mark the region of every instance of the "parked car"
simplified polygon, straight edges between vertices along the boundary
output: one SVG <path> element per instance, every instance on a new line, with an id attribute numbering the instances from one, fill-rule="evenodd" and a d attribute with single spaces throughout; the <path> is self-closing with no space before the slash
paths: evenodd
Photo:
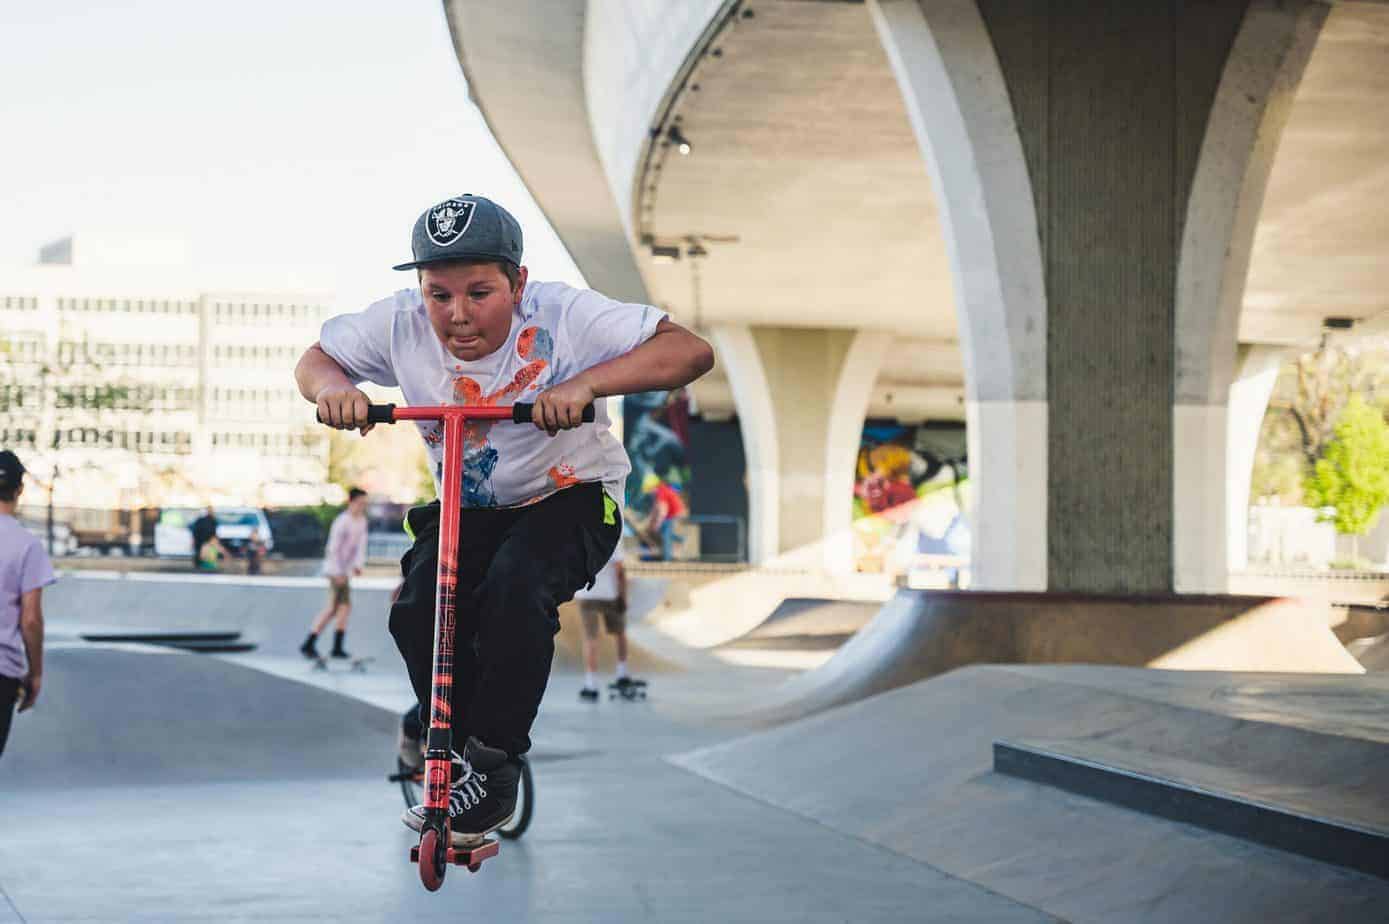
<path id="1" fill-rule="evenodd" d="M 323 524 L 313 513 L 303 510 L 270 510 L 267 515 L 272 525 L 277 551 L 286 558 L 317 558 L 323 556 L 327 532 Z"/>
<path id="2" fill-rule="evenodd" d="M 275 541 L 270 525 L 263 511 L 250 507 L 214 508 L 214 514 L 217 520 L 217 536 L 230 552 L 239 556 L 253 533 L 258 530 L 265 543 L 267 554 L 274 549 Z M 191 526 L 205 512 L 198 508 L 164 508 L 154 528 L 154 544 L 155 554 L 162 557 L 191 557 L 193 552 Z"/>
<path id="3" fill-rule="evenodd" d="M 70 526 L 63 522 L 55 522 L 53 526 L 53 548 L 48 550 L 48 530 L 46 520 L 23 519 L 20 523 L 43 543 L 45 550 L 50 552 L 53 558 L 72 555 L 77 552 L 79 543 Z"/>

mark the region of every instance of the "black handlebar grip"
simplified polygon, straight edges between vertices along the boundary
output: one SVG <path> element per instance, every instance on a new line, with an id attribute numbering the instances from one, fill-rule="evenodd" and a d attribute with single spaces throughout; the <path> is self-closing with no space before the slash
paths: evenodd
<path id="1" fill-rule="evenodd" d="M 533 422 L 533 403 L 514 403 L 512 407 L 512 421 L 518 423 L 526 423 Z M 584 407 L 581 418 L 583 422 L 590 423 L 595 421 L 596 409 L 594 404 L 590 403 Z"/>
<path id="2" fill-rule="evenodd" d="M 391 424 L 395 422 L 394 415 L 396 405 L 387 403 L 389 404 L 372 404 L 368 406 L 368 413 L 367 418 L 369 423 L 380 423 Z"/>
<path id="3" fill-rule="evenodd" d="M 391 424 L 395 422 L 394 418 L 395 404 L 370 404 L 368 408 L 368 423 L 382 423 Z M 318 423 L 325 423 L 320 413 L 316 412 L 316 419 Z"/>

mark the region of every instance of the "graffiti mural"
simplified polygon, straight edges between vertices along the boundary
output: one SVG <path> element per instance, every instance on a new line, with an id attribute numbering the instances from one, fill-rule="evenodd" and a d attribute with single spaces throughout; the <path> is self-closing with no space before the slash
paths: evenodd
<path id="1" fill-rule="evenodd" d="M 969 527 L 966 517 L 968 485 L 964 427 L 949 425 L 910 425 L 868 422 L 864 428 L 857 461 L 853 500 L 854 562 L 859 571 L 907 574 L 927 562 L 938 565 L 957 579 L 959 568 L 966 566 L 969 553 Z"/>
<path id="2" fill-rule="evenodd" d="M 626 395 L 623 402 L 624 443 L 632 463 L 632 472 L 626 483 L 625 507 L 628 526 L 645 547 L 644 556 L 669 560 L 676 557 L 680 525 L 690 511 L 687 500 L 690 480 L 688 457 L 690 422 L 690 400 L 685 388 L 672 391 L 657 391 Z"/>

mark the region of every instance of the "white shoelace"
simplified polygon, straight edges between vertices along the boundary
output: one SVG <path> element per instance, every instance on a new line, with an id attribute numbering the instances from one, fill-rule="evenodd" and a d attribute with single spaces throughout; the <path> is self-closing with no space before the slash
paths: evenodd
<path id="1" fill-rule="evenodd" d="M 487 791 L 481 784 L 487 782 L 487 775 L 475 770 L 465 758 L 455 753 L 455 768 L 461 768 L 461 773 L 453 783 L 450 792 L 449 803 L 450 817 L 454 817 L 475 806 L 487 795 Z"/>

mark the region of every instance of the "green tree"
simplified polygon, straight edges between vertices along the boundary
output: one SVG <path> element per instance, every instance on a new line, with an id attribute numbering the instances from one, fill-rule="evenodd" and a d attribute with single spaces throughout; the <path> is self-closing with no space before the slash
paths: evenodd
<path id="1" fill-rule="evenodd" d="M 1322 515 L 1321 521 L 1333 523 L 1338 533 L 1355 537 L 1365 534 L 1375 524 L 1381 508 L 1389 499 L 1389 429 L 1380 410 L 1367 404 L 1360 395 L 1352 395 L 1335 425 L 1332 437 L 1304 483 L 1305 496 L 1312 506 L 1330 508 L 1331 512 Z"/>
<path id="2" fill-rule="evenodd" d="M 1262 423 L 1252 476 L 1251 498 L 1277 498 L 1282 505 L 1294 506 L 1310 502 L 1303 495 L 1303 487 L 1333 436 L 1333 429 L 1352 394 L 1360 394 L 1372 406 L 1385 406 L 1389 390 L 1389 353 L 1381 348 L 1347 347 L 1324 343 L 1315 351 L 1302 355 L 1282 367 Z"/>

